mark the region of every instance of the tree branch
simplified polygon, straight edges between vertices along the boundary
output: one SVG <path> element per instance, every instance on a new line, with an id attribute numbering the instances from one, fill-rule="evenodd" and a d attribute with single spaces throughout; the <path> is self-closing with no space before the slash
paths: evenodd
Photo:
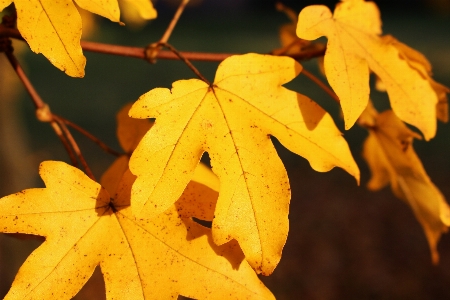
<path id="1" fill-rule="evenodd" d="M 131 57 L 147 60 L 146 51 L 148 47 L 137 47 L 125 46 L 101 43 L 86 41 L 81 41 L 80 43 L 83 50 L 87 51 L 120 56 Z M 239 53 L 221 53 L 199 52 L 186 52 L 180 51 L 179 53 L 188 60 L 193 61 L 204 61 L 219 62 L 233 55 L 239 55 Z M 309 47 L 300 53 L 294 54 L 289 56 L 297 60 L 306 60 L 324 55 L 326 48 L 323 44 L 317 43 L 315 47 Z M 7 37 L 24 40 L 17 29 L 6 28 L 6 27 L 0 24 L 0 37 Z M 155 58 L 160 59 L 177 60 L 180 58 L 177 55 L 170 51 L 160 50 Z"/>
<path id="2" fill-rule="evenodd" d="M 57 116 L 52 114 L 48 106 L 41 98 L 29 80 L 12 51 L 5 51 L 5 54 L 16 73 L 24 85 L 31 98 L 36 109 L 36 116 L 39 121 L 50 123 L 52 128 L 61 141 L 69 156 L 73 165 L 77 167 L 77 160 L 75 156 L 77 156 L 84 168 L 86 173 L 91 179 L 95 180 L 95 179 L 80 150 L 76 142 L 62 120 Z"/>
<path id="3" fill-rule="evenodd" d="M 41 98 L 33 86 L 24 72 L 18 61 L 12 52 L 6 50 L 5 55 L 6 55 L 8 60 L 21 81 L 24 85 L 25 88 L 29 94 L 34 104 L 36 109 L 42 109 L 44 108 L 46 104 L 45 103 Z"/>

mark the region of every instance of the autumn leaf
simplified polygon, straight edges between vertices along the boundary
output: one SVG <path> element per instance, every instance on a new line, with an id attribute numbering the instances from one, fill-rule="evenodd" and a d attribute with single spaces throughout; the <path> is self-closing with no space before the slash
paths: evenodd
<path id="1" fill-rule="evenodd" d="M 86 60 L 82 52 L 80 41 L 82 29 L 81 17 L 73 1 L 69 0 L 54 1 L 48 0 L 0 0 L 0 11 L 13 2 L 14 2 L 17 13 L 17 25 L 20 32 L 29 45 L 32 51 L 43 54 L 52 64 L 70 76 L 77 77 L 83 77 Z M 119 17 L 120 13 L 117 0 L 75 0 L 76 4 L 85 9 L 109 19 L 114 22 L 119 22 Z"/>
<path id="2" fill-rule="evenodd" d="M 144 220 L 133 217 L 130 207 L 130 189 L 135 177 L 129 172 L 125 174 L 115 198 L 112 201 L 108 192 L 77 169 L 61 162 L 49 161 L 41 163 L 40 174 L 47 188 L 26 190 L 0 199 L 0 227 L 3 232 L 18 232 L 46 236 L 45 242 L 30 255 L 20 269 L 5 299 L 69 299 L 75 295 L 91 276 L 96 266 L 100 265 L 105 280 L 107 299 L 164 299 L 175 298 L 179 295 L 204 299 L 274 299 L 272 294 L 264 286 L 244 259 L 237 243 L 216 246 L 212 243 L 210 230 L 176 213 L 185 206 L 182 200 L 152 220 Z"/>
<path id="3" fill-rule="evenodd" d="M 270 136 L 274 136 L 290 150 L 308 159 L 313 169 L 323 172 L 339 166 L 359 179 L 359 171 L 343 138 L 329 115 L 309 98 L 284 88 L 283 84 L 293 79 L 301 70 L 301 66 L 291 58 L 252 54 L 229 57 L 219 65 L 214 83 L 210 86 L 201 80 L 194 79 L 174 81 L 172 89 L 156 88 L 140 97 L 130 111 L 130 116 L 137 118 L 156 118 L 155 125 L 143 138 L 131 157 L 130 170 L 138 177 L 132 188 L 132 208 L 134 213 L 141 217 L 152 218 L 164 211 L 181 195 L 202 155 L 205 151 L 209 153 L 213 170 L 220 180 L 220 192 L 212 228 L 215 243 L 222 244 L 234 238 L 238 241 L 252 267 L 259 273 L 270 274 L 279 261 L 288 231 L 288 214 L 290 195 L 290 188 L 286 171 L 272 143 Z"/>
<path id="4" fill-rule="evenodd" d="M 372 110 L 373 125 L 369 131 L 369 136 L 365 141 L 363 154 L 372 172 L 372 176 L 367 187 L 372 190 L 378 190 L 389 184 L 397 197 L 403 200 L 412 208 L 414 213 L 424 230 L 430 247 L 433 263 L 437 263 L 439 259 L 437 244 L 442 233 L 447 232 L 450 221 L 450 209 L 443 196 L 436 186 L 432 183 L 412 146 L 413 138 L 421 138 L 418 134 L 410 130 L 392 111 L 388 110 L 378 115 L 374 115 Z"/>
<path id="5" fill-rule="evenodd" d="M 380 38 L 381 30 L 381 24 L 379 11 L 375 3 L 362 0 L 347 0 L 337 4 L 334 14 L 325 6 L 321 5 L 308 6 L 300 12 L 297 33 L 299 37 L 308 40 L 313 40 L 325 35 L 328 39 L 327 49 L 324 60 L 325 73 L 330 84 L 340 99 L 345 121 L 345 126 L 348 130 L 355 122 L 367 105 L 369 98 L 369 69 L 378 75 L 385 85 L 389 96 L 392 109 L 400 119 L 419 128 L 427 140 L 435 136 L 436 128 L 436 114 L 435 107 L 438 101 L 437 96 L 427 79 L 422 76 L 417 70 L 409 65 L 396 47 Z"/>

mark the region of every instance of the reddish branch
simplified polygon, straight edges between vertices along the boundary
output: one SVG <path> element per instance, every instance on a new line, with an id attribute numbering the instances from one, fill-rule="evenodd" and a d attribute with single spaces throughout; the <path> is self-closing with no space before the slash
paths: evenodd
<path id="1" fill-rule="evenodd" d="M 10 63 L 20 79 L 24 85 L 24 86 L 30 95 L 34 104 L 36 109 L 42 109 L 45 107 L 45 103 L 41 98 L 33 86 L 24 72 L 18 61 L 11 51 L 6 51 L 5 53 Z"/>
<path id="2" fill-rule="evenodd" d="M 137 47 L 123 46 L 101 43 L 85 41 L 81 41 L 81 46 L 83 50 L 93 52 L 130 57 L 148 60 L 146 53 L 148 49 L 147 47 Z M 180 51 L 179 53 L 188 60 L 195 61 L 214 61 L 218 62 L 238 53 L 220 53 L 198 52 L 186 52 Z M 317 57 L 323 56 L 325 52 L 325 47 L 312 47 L 306 49 L 300 53 L 289 55 L 298 60 L 305 60 Z M 0 24 L 0 37 L 8 37 L 23 40 L 23 38 L 17 29 L 6 28 L 6 27 Z M 156 59 L 162 59 L 177 60 L 180 58 L 171 51 L 165 51 L 163 50 L 158 52 Z"/>
<path id="3" fill-rule="evenodd" d="M 24 85 L 32 100 L 36 109 L 36 116 L 41 121 L 50 123 L 52 128 L 60 139 L 69 155 L 72 163 L 75 167 L 77 165 L 77 161 L 76 157 L 78 157 L 84 168 L 86 173 L 91 179 L 96 180 L 92 172 L 86 162 L 77 144 L 67 127 L 61 119 L 52 114 L 48 106 L 41 98 L 27 77 L 15 56 L 11 51 L 5 51 L 8 60 L 18 76 Z"/>
<path id="4" fill-rule="evenodd" d="M 85 41 L 81 41 L 81 46 L 83 50 L 93 52 L 130 57 L 148 60 L 146 53 L 148 49 L 147 47 L 135 47 L 123 46 L 108 44 L 93 42 Z M 221 61 L 225 59 L 230 56 L 235 55 L 230 53 L 215 53 L 193 52 L 179 52 L 182 56 L 189 60 L 204 61 Z M 179 60 L 179 58 L 176 54 L 171 51 L 163 50 L 160 50 L 156 56 L 156 60 L 157 59 Z"/>

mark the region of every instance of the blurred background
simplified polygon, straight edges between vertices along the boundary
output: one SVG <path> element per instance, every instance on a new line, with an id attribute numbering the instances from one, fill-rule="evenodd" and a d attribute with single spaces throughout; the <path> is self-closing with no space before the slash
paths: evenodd
<path id="1" fill-rule="evenodd" d="M 432 266 L 428 245 L 421 227 L 407 205 L 393 196 L 389 188 L 373 193 L 364 188 L 371 175 L 361 157 L 362 145 L 368 132 L 356 126 L 345 133 L 337 104 L 326 94 L 305 77 L 301 76 L 287 86 L 302 93 L 316 101 L 330 112 L 349 143 L 353 154 L 362 172 L 360 186 L 344 171 L 335 169 L 327 173 L 318 173 L 312 170 L 306 160 L 290 152 L 277 143 L 277 149 L 287 169 L 292 187 L 289 236 L 279 265 L 270 277 L 260 277 L 279 299 L 450 299 L 450 236 L 444 234 L 439 244 L 441 263 L 437 266 Z M 116 150 L 120 150 L 115 131 L 116 126 L 115 115 L 124 104 L 138 100 L 139 96 L 155 87 L 170 87 L 173 81 L 196 77 L 182 62 L 160 60 L 154 65 L 137 59 L 84 52 L 87 58 L 86 75 L 84 79 L 70 78 L 52 66 L 43 56 L 31 53 L 24 44 L 15 42 L 20 61 L 34 86 L 53 111 L 86 129 Z M 192 0 L 180 20 L 169 42 L 180 51 L 247 53 L 266 53 L 280 47 L 279 27 L 291 21 L 282 13 L 275 10 L 275 1 L 251 0 L 222 1 L 214 0 Z M 37 175 L 39 163 L 45 160 L 60 160 L 69 162 L 68 155 L 48 124 L 38 122 L 35 117 L 34 106 L 5 59 L 0 56 L 0 197 L 28 188 L 44 186 Z M 450 87 L 450 0 L 379 0 L 384 34 L 391 34 L 401 41 L 420 51 L 431 61 L 435 80 Z M 161 0 L 154 3 L 159 15 L 156 20 L 143 24 L 118 25 L 101 18 L 85 16 L 84 30 L 90 32 L 84 39 L 95 41 L 143 47 L 160 39 L 180 1 Z M 415 141 L 414 146 L 431 178 L 449 200 L 450 198 L 450 125 L 440 123 L 437 136 L 429 142 Z M 26 258 L 42 241 L 36 239 L 22 239 L 0 234 L 0 298 L 6 294 L 18 269 Z M 84 137 L 72 131 L 95 176 L 99 178 L 114 159 Z M 98 271 L 78 295 L 77 299 L 104 299 L 104 288 L 101 275 Z M 284 4 L 298 12 L 308 4 L 326 4 L 332 9 L 337 1 L 303 1 L 285 0 Z M 218 63 L 193 62 L 208 79 L 213 80 Z M 320 77 L 317 60 L 302 62 L 306 69 Z M 374 91 L 371 96 L 378 103 L 387 103 L 387 95 Z"/>

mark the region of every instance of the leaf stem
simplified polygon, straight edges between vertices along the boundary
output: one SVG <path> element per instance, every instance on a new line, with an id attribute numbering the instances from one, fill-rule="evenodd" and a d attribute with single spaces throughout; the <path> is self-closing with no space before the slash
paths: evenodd
<path id="1" fill-rule="evenodd" d="M 304 68 L 301 72 L 301 74 L 305 75 L 307 77 L 315 83 L 321 88 L 328 94 L 330 95 L 332 99 L 333 99 L 338 103 L 340 103 L 340 101 L 338 97 L 332 89 L 325 84 L 319 79 L 314 75 L 305 69 Z"/>
<path id="2" fill-rule="evenodd" d="M 96 181 L 95 177 L 92 172 L 82 154 L 81 151 L 71 133 L 64 122 L 59 116 L 55 115 L 53 115 L 54 120 L 56 121 L 64 133 L 64 134 L 72 148 L 78 158 L 84 169 L 86 174 L 89 177 L 93 180 Z"/>
<path id="3" fill-rule="evenodd" d="M 67 139 L 64 135 L 61 128 L 57 122 L 55 121 L 51 121 L 50 124 L 58 137 L 61 141 L 64 147 L 68 154 L 71 161 L 71 163 L 74 167 L 78 167 L 78 162 L 76 157 Z"/>
<path id="4" fill-rule="evenodd" d="M 116 151 L 107 145 L 98 138 L 83 128 L 76 124 L 60 116 L 58 116 L 65 124 L 76 130 L 91 140 L 95 143 L 102 149 L 106 152 L 118 157 L 124 154 Z"/>
<path id="5" fill-rule="evenodd" d="M 180 17 L 189 1 L 190 0 L 182 0 L 178 8 L 169 25 L 161 38 L 158 43 L 151 44 L 149 48 L 149 53 L 147 53 L 147 58 L 148 58 L 150 62 L 154 62 L 158 53 L 161 48 L 161 44 L 166 43 L 167 43 Z"/>
<path id="6" fill-rule="evenodd" d="M 160 45 L 167 48 L 171 51 L 191 69 L 199 78 L 210 86 L 211 84 L 198 70 L 186 57 L 184 57 L 182 53 L 177 50 L 171 45 L 167 43 L 159 43 L 159 45 Z"/>

